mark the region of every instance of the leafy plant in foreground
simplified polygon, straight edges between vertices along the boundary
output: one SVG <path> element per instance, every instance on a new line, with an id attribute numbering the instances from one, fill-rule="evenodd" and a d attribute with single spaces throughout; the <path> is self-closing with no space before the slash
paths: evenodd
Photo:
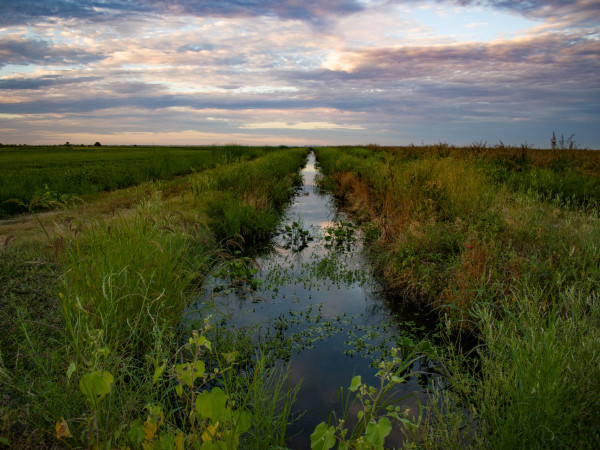
<path id="1" fill-rule="evenodd" d="M 431 344 L 425 341 L 415 346 L 411 339 L 406 338 L 406 347 L 409 352 L 406 358 L 401 357 L 399 348 L 392 349 L 390 359 L 381 362 L 376 376 L 381 380 L 378 388 L 362 382 L 361 375 L 354 376 L 348 389 L 355 397 L 353 402 L 359 402 L 360 408 L 356 417 L 356 421 L 352 428 L 348 427 L 348 414 L 352 406 L 344 397 L 344 391 L 340 387 L 340 392 L 344 406 L 344 417 L 337 420 L 337 424 L 327 423 L 323 422 L 319 424 L 311 435 L 311 450 L 327 450 L 338 444 L 338 449 L 383 449 L 386 437 L 391 433 L 394 422 L 406 427 L 414 428 L 418 426 L 397 403 L 411 396 L 412 394 L 399 397 L 395 395 L 394 388 L 400 384 L 407 382 L 413 374 L 412 368 L 414 363 L 422 357 L 419 353 L 425 354 L 431 352 Z"/>
<path id="2" fill-rule="evenodd" d="M 100 420 L 106 397 L 110 400 L 114 389 L 114 377 L 110 372 L 97 370 L 87 373 L 81 377 L 79 387 L 89 405 L 90 413 L 83 421 L 88 424 L 81 436 L 84 445 L 110 448 L 115 445 L 131 445 L 135 448 L 152 449 L 181 449 L 185 447 L 205 450 L 226 448 L 233 449 L 238 447 L 241 435 L 250 429 L 252 416 L 245 403 L 237 400 L 227 383 L 228 377 L 222 375 L 232 369 L 236 357 L 235 353 L 222 354 L 224 369 L 217 368 L 211 373 L 207 373 L 204 359 L 214 351 L 210 341 L 204 335 L 211 327 L 205 319 L 204 331 L 200 332 L 193 332 L 187 343 L 181 350 L 181 356 L 187 351 L 192 356 L 189 360 L 172 366 L 167 370 L 167 361 L 155 368 L 152 381 L 155 385 L 166 370 L 175 386 L 175 392 L 179 400 L 175 406 L 170 409 L 161 404 L 146 404 L 147 415 L 145 420 L 137 419 L 130 423 L 127 431 L 125 425 L 114 431 L 104 428 L 104 422 Z M 56 425 L 57 438 L 63 439 L 73 438 L 67 421 L 62 418 Z M 222 383 L 223 388 L 216 386 L 208 388 L 216 382 Z M 109 405 L 105 411 L 111 411 Z"/>

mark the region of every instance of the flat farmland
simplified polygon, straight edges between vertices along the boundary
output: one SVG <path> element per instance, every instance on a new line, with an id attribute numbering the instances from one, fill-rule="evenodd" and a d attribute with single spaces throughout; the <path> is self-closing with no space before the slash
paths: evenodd
<path id="1" fill-rule="evenodd" d="M 532 148 L 477 145 L 462 148 L 442 144 L 418 147 L 353 146 L 305 148 L 265 147 L 16 147 L 0 149 L 3 218 L 0 222 L 0 391 L 0 440 L 17 448 L 47 447 L 202 448 L 332 448 L 392 448 L 594 448 L 599 445 L 600 379 L 600 152 L 587 150 L 536 150 Z M 321 413 L 294 410 L 294 404 L 307 404 L 298 372 L 294 372 L 294 348 L 315 365 L 301 364 Z M 328 399 L 340 416 L 327 416 L 322 399 Z M 344 388 L 344 400 L 336 406 L 336 388 Z M 366 304 L 359 303 L 357 294 L 366 292 Z"/>
<path id="2" fill-rule="evenodd" d="M 23 146 L 0 148 L 0 218 L 31 209 L 41 209 L 44 201 L 63 201 L 73 196 L 94 194 L 100 192 L 120 189 L 147 181 L 165 179 L 179 175 L 187 174 L 230 162 L 251 159 L 268 151 L 268 149 L 237 146 L 233 145 L 217 147 L 130 147 L 51 146 L 45 147 Z"/>

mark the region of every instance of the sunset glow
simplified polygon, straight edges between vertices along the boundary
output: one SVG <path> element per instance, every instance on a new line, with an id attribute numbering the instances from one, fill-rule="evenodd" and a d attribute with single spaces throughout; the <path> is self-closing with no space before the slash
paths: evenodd
<path id="1" fill-rule="evenodd" d="M 437 0 L 428 2 L 375 0 L 275 1 L 198 1 L 54 0 L 50 1 L 0 0 L 0 143 L 35 144 L 81 143 L 182 145 L 224 143 L 289 145 L 368 144 L 394 145 L 445 142 L 462 145 L 479 142 L 549 146 L 551 133 L 574 135 L 579 147 L 600 148 L 600 3 L 592 1 Z"/>

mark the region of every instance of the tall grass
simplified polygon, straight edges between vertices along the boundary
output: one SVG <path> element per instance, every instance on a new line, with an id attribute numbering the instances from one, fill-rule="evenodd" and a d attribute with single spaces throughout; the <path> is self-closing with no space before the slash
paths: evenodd
<path id="1" fill-rule="evenodd" d="M 467 160 L 427 155 L 420 159 L 400 159 L 383 152 L 374 152 L 370 158 L 362 148 L 356 156 L 354 150 L 320 149 L 318 155 L 324 174 L 330 176 L 335 186 L 334 190 L 363 221 L 380 230 L 379 238 L 374 244 L 374 262 L 381 273 L 385 276 L 389 287 L 403 290 L 406 295 L 431 301 L 441 297 L 447 285 L 448 268 L 461 264 L 461 254 L 475 251 L 474 246 L 483 247 L 479 242 L 488 240 L 487 236 L 505 226 L 498 212 L 498 198 L 502 196 L 502 189 L 490 183 L 483 169 Z"/>
<path id="2" fill-rule="evenodd" d="M 149 191 L 134 209 L 120 216 L 77 217 L 77 210 L 67 228 L 54 230 L 46 257 L 55 260 L 60 278 L 49 285 L 47 316 L 41 317 L 26 304 L 29 296 L 2 303 L 4 311 L 16 314 L 13 341 L 1 347 L 0 387 L 2 394 L 10 399 L 3 413 L 9 426 L 0 431 L 0 437 L 8 439 L 17 447 L 62 445 L 80 447 L 131 445 L 146 425 L 157 418 L 144 409 L 149 404 L 166 418 L 151 425 L 159 428 L 146 443 L 167 442 L 181 432 L 190 440 L 199 439 L 197 421 L 182 411 L 194 407 L 187 396 L 177 396 L 176 385 L 183 383 L 176 370 L 190 358 L 182 344 L 193 332 L 182 318 L 185 307 L 194 301 L 208 269 L 222 257 L 219 240 L 223 235 L 222 222 L 231 220 L 226 214 L 207 219 L 211 199 L 220 192 L 234 196 L 233 210 L 243 207 L 251 208 L 260 220 L 262 233 L 257 233 L 254 222 L 236 221 L 248 241 L 256 242 L 272 233 L 265 223 L 273 226 L 283 204 L 293 193 L 293 186 L 307 151 L 278 149 L 249 162 L 231 161 L 181 181 L 190 191 L 177 187 L 189 201 L 164 195 L 162 182 L 147 186 Z M 227 407 L 248 409 L 248 414 L 258 414 L 256 421 L 261 427 L 243 438 L 249 447 L 263 448 L 263 444 L 282 446 L 296 388 L 285 384 L 286 374 L 268 368 L 248 345 L 245 349 L 251 356 L 239 361 L 233 355 L 239 345 L 235 335 L 191 356 L 209 365 L 209 351 L 218 356 L 216 364 L 189 387 L 192 397 L 218 384 L 227 394 Z M 9 282 L 17 284 L 25 280 L 22 271 L 10 269 Z M 106 397 L 90 398 L 88 385 L 106 389 Z M 234 446 L 239 436 L 225 433 L 227 445 Z M 245 190 L 232 192 L 237 181 Z M 61 435 L 68 428 L 71 437 Z M 26 255 L 15 248 L 19 257 Z"/>
<path id="3" fill-rule="evenodd" d="M 219 239 L 238 235 L 249 244 L 257 244 L 270 236 L 278 222 L 283 207 L 301 180 L 296 170 L 305 160 L 307 149 L 290 149 L 257 159 L 253 164 L 234 163 L 199 176 L 192 184 L 192 189 L 197 197 L 206 204 L 206 210 L 212 227 Z"/>
<path id="4" fill-rule="evenodd" d="M 450 342 L 439 357 L 447 389 L 434 391 L 434 398 L 426 415 L 430 416 L 412 436 L 413 444 L 430 448 L 488 447 L 493 448 L 596 448 L 600 440 L 596 425 L 600 408 L 598 392 L 599 367 L 598 290 L 600 286 L 598 196 L 595 155 L 545 153 L 524 148 L 517 150 L 455 149 L 441 146 L 423 149 L 333 148 L 318 149 L 318 159 L 327 177 L 323 182 L 362 220 L 370 237 L 370 254 L 389 288 L 403 291 L 407 298 L 433 307 L 448 328 L 444 331 Z M 456 328 L 470 332 L 480 344 L 467 356 L 454 341 Z M 576 167 L 582 160 L 587 161 L 584 172 Z"/>
<path id="5" fill-rule="evenodd" d="M 483 305 L 478 306 L 474 314 L 481 324 L 483 341 L 487 344 L 480 352 L 480 361 L 483 379 L 474 382 L 473 409 L 481 420 L 481 429 L 477 433 L 478 439 L 494 448 L 596 447 L 600 441 L 600 434 L 596 426 L 600 417 L 598 405 L 600 384 L 598 376 L 600 339 L 600 311 L 595 298 L 588 289 L 572 286 L 557 293 L 555 301 L 546 307 L 541 292 L 528 288 L 512 299 L 513 305 L 501 305 L 504 314 L 500 321 L 493 317 L 492 311 Z"/>
<path id="6" fill-rule="evenodd" d="M 142 352 L 147 348 L 149 336 L 155 325 L 174 327 L 178 324 L 194 287 L 194 283 L 202 280 L 212 262 L 209 244 L 210 236 L 206 230 L 191 234 L 184 232 L 180 217 L 176 215 L 166 216 L 151 213 L 154 205 L 150 202 L 139 208 L 133 219 L 118 217 L 108 221 L 100 219 L 86 223 L 80 237 L 70 242 L 66 255 L 61 304 L 75 350 L 86 345 L 78 340 L 85 339 L 96 330 L 101 330 L 103 340 L 118 347 L 112 350 L 137 349 Z"/>
<path id="7" fill-rule="evenodd" d="M 600 339 L 597 294 L 590 294 L 589 286 L 580 288 L 572 287 L 561 292 L 550 307 L 540 296 L 541 292 L 526 285 L 517 288 L 520 292 L 501 304 L 482 304 L 475 307 L 473 317 L 478 323 L 480 344 L 473 353 L 468 355 L 460 351 L 458 346 L 450 344 L 442 357 L 445 387 L 434 389 L 426 418 L 408 441 L 422 448 L 597 448 L 600 442 L 600 434 L 597 427 L 599 416 L 598 376 Z"/>

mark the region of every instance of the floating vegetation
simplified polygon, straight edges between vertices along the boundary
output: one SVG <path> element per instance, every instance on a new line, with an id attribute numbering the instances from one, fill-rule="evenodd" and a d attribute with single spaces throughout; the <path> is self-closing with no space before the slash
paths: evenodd
<path id="1" fill-rule="evenodd" d="M 325 234 L 324 238 L 326 242 L 325 246 L 328 248 L 334 248 L 340 251 L 340 250 L 351 251 L 353 245 L 356 241 L 356 232 L 359 227 L 351 222 L 342 220 L 336 223 L 332 226 L 325 229 L 326 234 Z"/>
<path id="2" fill-rule="evenodd" d="M 406 323 L 400 328 L 397 318 L 391 315 L 376 292 L 380 291 L 362 251 L 363 232 L 357 224 L 337 212 L 331 198 L 316 191 L 316 187 L 305 179 L 305 185 L 298 193 L 287 214 L 287 219 L 279 228 L 269 252 L 251 261 L 241 253 L 233 252 L 232 258 L 218 270 L 213 279 L 214 284 L 221 284 L 218 289 L 213 288 L 205 297 L 210 298 L 212 311 L 218 311 L 224 317 L 220 328 L 245 329 L 252 346 L 259 346 L 263 352 L 285 364 L 290 364 L 292 376 L 303 374 L 303 385 L 309 390 L 322 393 L 337 391 L 340 378 L 350 377 L 357 369 L 368 378 L 374 376 L 381 362 L 392 357 L 394 351 L 407 356 L 417 351 L 418 334 L 424 331 L 412 323 Z M 303 420 L 305 429 L 291 427 L 305 436 L 330 410 L 336 408 L 335 397 L 319 405 L 308 397 L 299 395 L 298 406 L 309 411 L 311 415 Z M 402 386 L 406 394 L 421 388 L 416 381 Z M 335 366 L 328 370 L 323 367 L 335 360 Z M 419 358 L 420 364 L 424 364 L 427 358 Z"/>
<path id="3" fill-rule="evenodd" d="M 308 247 L 308 243 L 314 239 L 310 234 L 308 230 L 303 227 L 301 221 L 295 221 L 290 224 L 285 224 L 281 234 L 284 240 L 282 248 L 290 251 L 294 253 L 300 252 Z"/>

